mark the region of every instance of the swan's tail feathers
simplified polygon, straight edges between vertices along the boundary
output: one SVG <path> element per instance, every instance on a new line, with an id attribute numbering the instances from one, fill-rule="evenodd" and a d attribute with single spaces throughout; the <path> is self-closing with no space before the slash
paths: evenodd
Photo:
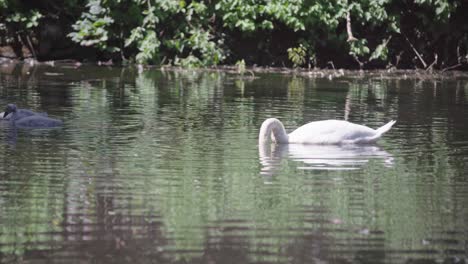
<path id="1" fill-rule="evenodd" d="M 393 120 L 389 122 L 388 123 L 381 127 L 376 130 L 379 136 L 380 135 L 381 135 L 385 133 L 391 129 L 392 127 L 396 122 L 396 120 Z"/>

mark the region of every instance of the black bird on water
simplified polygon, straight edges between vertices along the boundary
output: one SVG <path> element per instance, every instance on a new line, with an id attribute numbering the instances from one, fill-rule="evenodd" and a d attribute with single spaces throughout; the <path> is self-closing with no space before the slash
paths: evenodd
<path id="1" fill-rule="evenodd" d="M 61 126 L 63 125 L 63 121 L 56 119 L 48 117 L 46 113 L 39 113 L 26 109 L 18 109 L 15 104 L 8 104 L 5 109 L 2 119 L 8 119 L 14 126 L 22 128 L 49 128 Z"/>

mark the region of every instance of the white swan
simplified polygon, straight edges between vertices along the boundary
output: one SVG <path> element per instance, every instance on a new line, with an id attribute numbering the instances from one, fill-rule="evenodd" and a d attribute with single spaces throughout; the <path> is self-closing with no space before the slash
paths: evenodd
<path id="1" fill-rule="evenodd" d="M 289 134 L 287 134 L 283 125 L 277 118 L 269 118 L 262 123 L 259 134 L 259 144 L 265 144 L 270 138 L 273 142 L 281 144 L 291 144 L 295 143 L 300 144 L 366 144 L 375 142 L 397 122 L 393 120 L 378 129 L 373 129 L 365 126 L 339 120 L 327 120 L 311 122 L 298 128 Z"/>

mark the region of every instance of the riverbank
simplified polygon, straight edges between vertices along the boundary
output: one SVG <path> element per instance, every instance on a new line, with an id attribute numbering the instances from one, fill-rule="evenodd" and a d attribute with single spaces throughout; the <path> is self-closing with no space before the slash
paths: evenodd
<path id="1" fill-rule="evenodd" d="M 444 71 L 415 69 L 413 70 L 393 69 L 359 70 L 337 69 L 298 68 L 276 67 L 262 67 L 254 66 L 250 67 L 242 66 L 217 66 L 198 68 L 188 68 L 165 65 L 161 66 L 132 64 L 127 65 L 115 64 L 111 61 L 101 61 L 90 63 L 85 63 L 75 60 L 62 60 L 39 62 L 30 58 L 22 61 L 13 59 L 4 58 L 0 58 L 0 73 L 5 74 L 12 74 L 17 71 L 27 75 L 34 74 L 33 68 L 37 67 L 42 68 L 46 75 L 62 74 L 65 75 L 70 69 L 75 71 L 85 66 L 125 68 L 142 73 L 147 70 L 154 69 L 158 69 L 162 71 L 183 72 L 223 72 L 235 75 L 239 78 L 247 80 L 256 78 L 265 73 L 273 73 L 298 76 L 305 78 L 329 78 L 327 79 L 342 78 L 358 79 L 365 78 L 378 78 L 391 79 L 395 78 L 402 79 L 435 79 L 468 78 L 468 72 L 463 71 L 451 70 Z"/>
<path id="2" fill-rule="evenodd" d="M 468 70 L 468 15 L 468 1 L 421 1 L 395 2 L 355 1 L 351 2 L 283 1 L 137 1 L 133 0 L 111 1 L 99 1 L 89 0 L 63 3 L 55 0 L 46 2 L 2 1 L 0 7 L 5 11 L 0 26 L 0 56 L 12 59 L 26 59 L 33 58 L 42 61 L 73 59 L 80 62 L 135 63 L 146 65 L 165 65 L 202 68 L 223 65 L 237 65 L 271 67 L 374 70 L 389 69 L 422 69 L 430 71 Z"/>

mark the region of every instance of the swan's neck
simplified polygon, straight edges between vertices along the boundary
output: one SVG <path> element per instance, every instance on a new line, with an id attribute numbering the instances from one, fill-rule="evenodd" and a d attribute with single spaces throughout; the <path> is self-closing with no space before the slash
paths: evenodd
<path id="1" fill-rule="evenodd" d="M 265 120 L 262 125 L 260 129 L 259 138 L 259 145 L 264 144 L 268 142 L 271 137 L 272 142 L 279 143 L 288 143 L 288 136 L 285 129 L 283 125 L 278 119 L 274 118 L 270 118 L 266 120 Z"/>

